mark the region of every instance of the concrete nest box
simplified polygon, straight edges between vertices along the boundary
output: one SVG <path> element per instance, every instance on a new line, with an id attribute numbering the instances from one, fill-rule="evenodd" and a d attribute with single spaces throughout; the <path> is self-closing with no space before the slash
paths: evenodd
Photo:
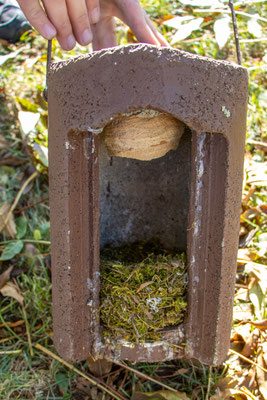
<path id="1" fill-rule="evenodd" d="M 67 360 L 77 361 L 90 357 L 152 362 L 184 357 L 194 357 L 205 363 L 213 365 L 221 363 L 227 355 L 231 327 L 238 237 L 247 105 L 248 79 L 246 69 L 228 62 L 217 61 L 176 50 L 145 45 L 129 45 L 105 50 L 52 65 L 48 80 L 50 191 L 51 221 L 54 336 L 58 353 Z M 158 342 L 131 344 L 125 342 L 105 344 L 102 339 L 99 320 L 100 248 L 148 240 L 157 237 L 166 248 L 186 251 L 188 264 L 187 311 L 184 323 L 167 330 Z"/>

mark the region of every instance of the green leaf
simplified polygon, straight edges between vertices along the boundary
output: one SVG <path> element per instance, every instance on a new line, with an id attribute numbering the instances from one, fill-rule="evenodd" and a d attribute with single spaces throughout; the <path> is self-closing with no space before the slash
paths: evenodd
<path id="1" fill-rule="evenodd" d="M 42 238 L 46 238 L 49 239 L 50 237 L 50 222 L 46 222 L 42 224 L 39 229 L 40 229 L 40 230 L 42 237 Z"/>
<path id="2" fill-rule="evenodd" d="M 15 256 L 20 253 L 24 246 L 24 243 L 21 241 L 13 241 L 15 242 L 10 242 L 4 249 L 1 256 L 0 261 L 4 261 L 12 259 Z"/>
<path id="3" fill-rule="evenodd" d="M 57 385 L 62 389 L 64 395 L 67 392 L 69 384 L 69 380 L 67 376 L 65 374 L 61 373 L 57 373 L 55 376 L 55 380 Z"/>
<path id="4" fill-rule="evenodd" d="M 249 297 L 254 307 L 255 316 L 259 319 L 262 319 L 263 317 L 262 313 L 263 309 L 264 294 L 263 293 L 261 289 L 261 287 L 257 281 L 255 281 L 255 282 L 251 288 L 249 290 Z"/>
<path id="5" fill-rule="evenodd" d="M 25 235 L 27 232 L 27 220 L 22 216 L 16 220 L 16 224 L 17 236 L 16 234 L 17 239 L 22 239 Z"/>
<path id="6" fill-rule="evenodd" d="M 37 240 L 41 240 L 42 236 L 40 230 L 35 230 L 34 233 L 34 239 Z"/>
<path id="7" fill-rule="evenodd" d="M 29 100 L 22 98 L 18 98 L 17 96 L 16 100 L 22 107 L 25 111 L 28 111 L 36 113 L 38 112 L 38 105 L 35 104 L 30 102 Z"/>

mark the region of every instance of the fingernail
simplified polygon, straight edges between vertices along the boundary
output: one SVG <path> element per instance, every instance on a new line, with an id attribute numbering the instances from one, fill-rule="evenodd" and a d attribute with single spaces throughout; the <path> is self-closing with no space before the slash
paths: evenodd
<path id="1" fill-rule="evenodd" d="M 81 36 L 81 44 L 83 45 L 87 45 L 91 42 L 93 37 L 92 34 L 89 29 L 85 29 Z"/>
<path id="2" fill-rule="evenodd" d="M 95 24 L 99 22 L 100 16 L 100 9 L 101 8 L 97 7 L 91 11 L 90 16 L 90 22 L 93 24 Z"/>
<path id="3" fill-rule="evenodd" d="M 50 39 L 49 40 L 56 36 L 56 32 L 55 28 L 52 25 L 46 24 L 43 27 L 44 37 L 45 35 L 46 39 Z"/>
<path id="4" fill-rule="evenodd" d="M 73 34 L 69 35 L 66 41 L 67 46 L 68 50 L 70 50 L 74 48 L 76 44 L 76 41 L 73 35 L 71 35 Z"/>

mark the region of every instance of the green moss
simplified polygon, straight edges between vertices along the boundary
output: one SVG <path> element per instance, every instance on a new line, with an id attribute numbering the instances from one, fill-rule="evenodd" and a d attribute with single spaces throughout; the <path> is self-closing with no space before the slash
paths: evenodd
<path id="1" fill-rule="evenodd" d="M 134 251 L 129 248 L 115 251 L 105 251 L 101 261 L 101 292 L 100 317 L 104 338 L 122 339 L 133 343 L 160 340 L 161 333 L 164 328 L 177 325 L 183 321 L 185 311 L 187 306 L 185 298 L 186 284 L 185 285 L 186 267 L 185 254 L 155 254 L 156 251 L 149 254 L 141 261 L 132 263 L 109 261 L 106 256 L 118 256 L 120 260 L 127 257 L 122 257 L 123 253 L 137 259 L 142 253 L 146 253 L 146 245 L 138 244 Z"/>

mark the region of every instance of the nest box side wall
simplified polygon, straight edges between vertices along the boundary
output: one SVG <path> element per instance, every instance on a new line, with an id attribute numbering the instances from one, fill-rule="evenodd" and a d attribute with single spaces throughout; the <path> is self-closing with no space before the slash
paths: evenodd
<path id="1" fill-rule="evenodd" d="M 50 186 L 54 333 L 56 349 L 66 359 L 75 361 L 86 359 L 91 351 L 102 348 L 98 325 L 99 255 L 99 220 L 97 135 L 109 121 L 119 115 L 136 110 L 150 108 L 170 114 L 187 125 L 193 133 L 192 158 L 193 179 L 191 185 L 192 197 L 199 192 L 198 182 L 208 186 L 208 195 L 200 188 L 203 196 L 201 204 L 191 200 L 190 226 L 196 222 L 203 230 L 194 235 L 194 230 L 188 231 L 189 290 L 188 318 L 186 326 L 187 356 L 199 358 L 203 362 L 212 364 L 220 363 L 226 355 L 229 340 L 237 253 L 247 102 L 247 73 L 244 68 L 175 50 L 145 45 L 131 45 L 100 51 L 87 56 L 52 65 L 48 85 Z M 216 193 L 224 193 L 219 203 L 225 210 L 215 211 L 216 200 L 213 196 L 213 188 Z M 213 242 L 213 231 L 218 242 L 214 248 L 220 248 L 220 253 L 208 255 Z M 204 215 L 209 218 L 215 216 L 220 228 L 215 230 L 207 224 L 214 224 L 212 220 L 204 222 Z M 161 359 L 167 359 L 174 356 L 168 349 L 160 352 Z M 155 346 L 147 361 L 155 360 L 160 347 Z M 211 212 L 199 216 L 199 206 L 211 208 Z M 210 155 L 203 165 L 199 162 L 203 154 Z M 213 299 L 209 297 L 207 282 L 212 286 Z M 209 303 L 214 300 L 216 306 L 209 308 Z M 222 179 L 222 190 L 218 179 Z M 212 316 L 207 311 L 212 309 Z"/>

